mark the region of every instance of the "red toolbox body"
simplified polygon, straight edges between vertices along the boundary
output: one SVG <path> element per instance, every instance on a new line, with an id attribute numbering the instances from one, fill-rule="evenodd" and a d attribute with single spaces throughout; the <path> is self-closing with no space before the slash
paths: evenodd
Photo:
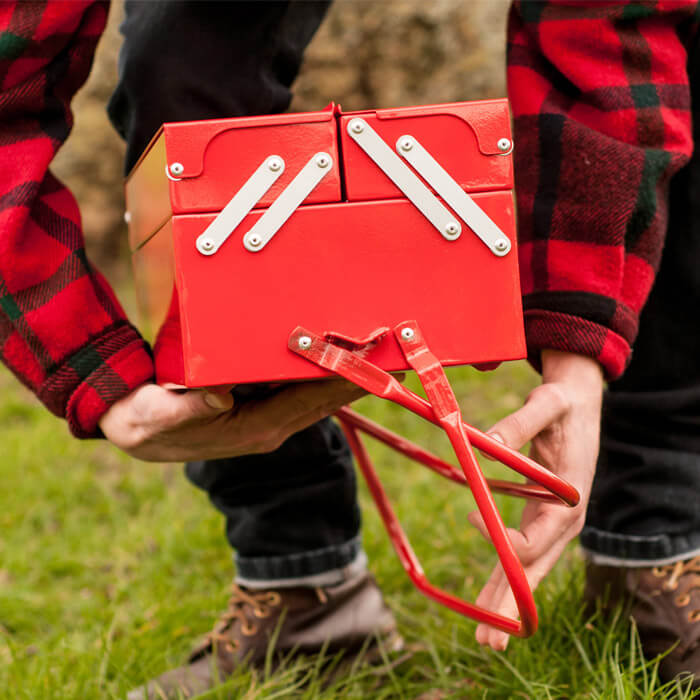
<path id="1" fill-rule="evenodd" d="M 165 124 L 129 176 L 126 187 L 130 235 L 137 289 L 155 347 L 158 381 L 192 386 L 306 379 L 327 375 L 326 371 L 289 352 L 286 340 L 297 325 L 358 340 L 411 317 L 418 320 L 433 351 L 444 365 L 493 362 L 521 358 L 525 354 L 516 249 L 509 114 L 506 99 L 344 114 L 332 106 L 322 112 Z M 439 163 L 458 186 L 497 227 L 509 244 L 506 254 L 495 253 L 449 205 L 431 177 L 424 177 L 409 159 L 420 147 Z M 270 158 L 280 158 L 282 172 L 260 197 L 242 207 L 240 221 L 213 253 L 205 254 L 196 246 L 232 198 Z M 320 153 L 328 157 L 322 176 L 258 251 L 244 245 L 247 234 Z M 383 140 L 381 157 L 401 161 L 400 178 L 408 170 L 432 195 L 418 194 L 437 211 L 432 222 L 369 154 L 351 128 L 360 118 L 365 133 Z M 389 336 L 370 350 L 367 358 L 388 371 L 408 368 L 395 340 Z M 462 229 L 453 240 L 436 228 L 435 219 L 446 215 Z M 402 154 L 401 137 L 415 138 L 416 148 Z"/>

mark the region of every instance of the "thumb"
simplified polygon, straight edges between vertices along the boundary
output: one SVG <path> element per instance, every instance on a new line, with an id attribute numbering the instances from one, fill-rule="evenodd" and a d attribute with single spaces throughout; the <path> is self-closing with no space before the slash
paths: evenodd
<path id="1" fill-rule="evenodd" d="M 568 409 L 568 405 L 561 391 L 550 384 L 543 384 L 532 391 L 523 407 L 498 422 L 487 432 L 492 437 L 503 442 L 511 448 L 519 449 L 550 425 L 562 417 Z"/>
<path id="2" fill-rule="evenodd" d="M 211 409 L 217 412 L 229 411 L 233 408 L 234 402 L 233 395 L 229 392 L 222 393 L 219 391 L 213 391 L 205 390 L 201 392 L 204 403 Z"/>
<path id="3" fill-rule="evenodd" d="M 180 400 L 178 408 L 176 412 L 178 415 L 174 417 L 176 422 L 178 423 L 199 418 L 205 418 L 215 416 L 232 409 L 234 404 L 234 400 L 232 394 L 219 394 L 204 390 L 190 390 L 178 397 Z"/>

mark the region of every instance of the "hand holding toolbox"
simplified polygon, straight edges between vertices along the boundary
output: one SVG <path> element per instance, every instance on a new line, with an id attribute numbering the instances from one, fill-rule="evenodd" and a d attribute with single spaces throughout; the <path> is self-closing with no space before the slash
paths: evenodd
<path id="1" fill-rule="evenodd" d="M 465 364 L 488 366 L 525 356 L 512 189 L 512 147 L 507 100 L 486 101 L 347 113 L 332 105 L 320 112 L 164 124 L 126 182 L 129 230 L 137 289 L 151 329 L 156 331 L 154 350 L 158 381 L 197 387 L 214 385 L 307 380 L 337 374 L 445 429 L 460 464 L 461 470 L 346 408 L 337 414 L 404 568 L 420 591 L 452 609 L 520 637 L 535 632 L 537 617 L 532 594 L 493 499 L 491 491 L 576 505 L 580 497 L 574 488 L 538 464 L 465 423 L 442 367 Z M 428 582 L 388 502 L 358 432 L 363 431 L 444 476 L 471 489 L 514 593 L 521 620 L 506 618 L 441 591 Z M 471 445 L 510 466 L 533 483 L 521 484 L 484 479 Z M 401 385 L 390 372 L 415 369 L 426 393 L 427 401 Z"/>

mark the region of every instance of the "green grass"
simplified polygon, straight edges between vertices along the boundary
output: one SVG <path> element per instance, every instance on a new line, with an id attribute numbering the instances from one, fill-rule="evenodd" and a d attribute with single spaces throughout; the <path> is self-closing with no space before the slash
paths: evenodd
<path id="1" fill-rule="evenodd" d="M 0 699 L 123 698 L 128 690 L 173 665 L 180 664 L 194 641 L 224 608 L 232 573 L 231 555 L 223 536 L 223 520 L 202 494 L 187 483 L 179 465 L 160 466 L 135 462 L 100 441 L 77 442 L 2 369 L 0 375 L 0 484 Z M 423 599 L 413 588 L 401 569 L 363 486 L 364 540 L 372 565 L 409 643 L 421 642 L 424 650 L 380 676 L 373 670 L 357 669 L 323 690 L 321 671 L 314 660 L 291 662 L 274 676 L 240 671 L 210 698 L 418 698 L 590 698 L 684 698 L 692 695 L 679 684 L 659 685 L 653 662 L 643 662 L 633 629 L 620 613 L 613 621 L 584 617 L 581 604 L 582 564 L 573 546 L 537 593 L 541 625 L 531 640 L 512 640 L 506 653 L 499 654 L 480 648 L 473 639 L 474 624 Z M 432 581 L 462 595 L 474 597 L 494 562 L 494 554 L 465 520 L 473 505 L 467 492 L 373 444 L 372 449 L 388 491 Z M 517 362 L 486 375 L 465 368 L 449 372 L 468 420 L 483 428 L 517 407 L 537 379 L 527 366 Z M 449 458 L 450 452 L 442 434 L 399 408 L 372 398 L 359 402 L 358 409 Z M 498 499 L 508 524 L 516 524 L 521 504 L 507 498 Z M 484 469 L 496 477 L 506 471 L 488 461 Z"/>

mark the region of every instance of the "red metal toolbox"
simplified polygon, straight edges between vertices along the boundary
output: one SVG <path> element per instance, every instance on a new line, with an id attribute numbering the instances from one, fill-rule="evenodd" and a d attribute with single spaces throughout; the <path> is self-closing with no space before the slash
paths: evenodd
<path id="1" fill-rule="evenodd" d="M 520 302 L 512 190 L 511 133 L 506 100 L 487 101 L 342 114 L 333 104 L 322 112 L 165 124 L 129 176 L 126 189 L 130 236 L 137 288 L 155 346 L 158 380 L 191 386 L 314 378 L 328 373 L 287 350 L 287 337 L 297 325 L 357 339 L 411 317 L 419 320 L 434 352 L 443 364 L 487 363 L 520 358 L 525 355 Z M 369 359 L 388 371 L 408 368 L 395 340 L 388 338 L 369 351 Z M 213 226 L 215 243 L 207 239 L 209 226 Z"/>

